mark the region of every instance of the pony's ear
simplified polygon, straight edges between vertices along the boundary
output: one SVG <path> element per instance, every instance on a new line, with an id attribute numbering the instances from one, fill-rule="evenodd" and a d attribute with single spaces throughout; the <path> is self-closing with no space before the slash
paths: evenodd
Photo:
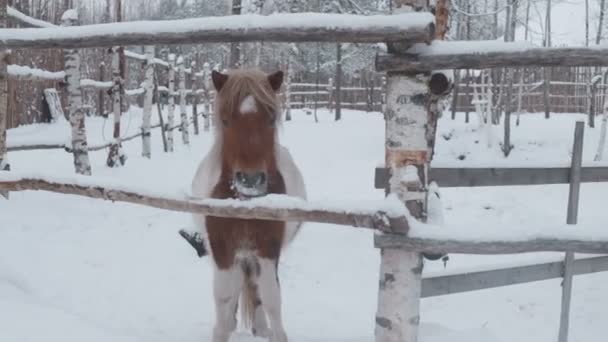
<path id="1" fill-rule="evenodd" d="M 280 88 L 283 82 L 284 75 L 282 71 L 278 71 L 272 74 L 268 75 L 268 80 L 271 86 L 274 91 L 279 91 Z"/>
<path id="2" fill-rule="evenodd" d="M 213 70 L 212 73 L 212 79 L 215 89 L 219 92 L 226 82 L 228 78 L 228 75 Z"/>

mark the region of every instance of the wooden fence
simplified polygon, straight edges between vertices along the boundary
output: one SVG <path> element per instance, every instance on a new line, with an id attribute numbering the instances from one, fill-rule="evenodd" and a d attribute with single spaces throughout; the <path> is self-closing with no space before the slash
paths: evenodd
<path id="1" fill-rule="evenodd" d="M 410 13 L 414 10 L 428 10 L 425 0 L 395 1 L 396 12 L 411 12 L 385 16 L 327 15 L 319 14 L 277 15 L 263 24 L 252 18 L 235 17 L 205 18 L 196 20 L 160 22 L 153 29 L 148 25 L 133 23 L 116 24 L 110 36 L 99 26 L 55 28 L 40 29 L 39 34 L 30 37 L 24 30 L 0 30 L 0 39 L 5 49 L 59 47 L 67 50 L 77 48 L 122 45 L 166 43 L 170 44 L 226 41 L 233 42 L 258 40 L 281 41 L 387 42 L 389 53 L 378 56 L 377 69 L 392 72 L 387 75 L 386 92 L 386 163 L 391 205 L 377 205 L 360 217 L 348 208 L 327 212 L 309 203 L 289 204 L 289 208 L 273 206 L 262 201 L 255 207 L 227 202 L 206 202 L 157 197 L 104 187 L 109 185 L 81 176 L 66 182 L 5 172 L 0 173 L 0 190 L 13 191 L 38 189 L 142 204 L 165 209 L 219 216 L 283 220 L 303 220 L 344 224 L 371 228 L 382 232 L 375 236 L 376 246 L 381 249 L 380 270 L 375 336 L 377 342 L 417 341 L 420 318 L 420 298 L 425 295 L 456 292 L 457 285 L 434 283 L 438 286 L 448 286 L 448 290 L 422 289 L 428 282 L 422 280 L 422 252 L 462 252 L 478 254 L 497 253 L 516 253 L 542 250 L 567 252 L 561 276 L 564 280 L 560 326 L 560 342 L 567 340 L 570 293 L 573 274 L 596 268 L 604 269 L 606 259 L 595 259 L 591 262 L 577 262 L 573 260 L 573 252 L 608 254 L 608 237 L 588 237 L 580 229 L 567 237 L 557 236 L 545 239 L 529 238 L 525 240 L 495 239 L 479 240 L 480 236 L 431 238 L 412 234 L 410 227 L 431 228 L 425 223 L 429 183 L 428 171 L 433 153 L 438 112 L 438 101 L 452 88 L 449 72 L 437 71 L 452 68 L 472 68 L 573 65 L 608 65 L 608 48 L 575 49 L 516 47 L 511 43 L 484 42 L 466 45 L 464 49 L 456 42 L 441 42 L 447 25 L 446 1 L 437 1 L 436 16 L 424 11 Z M 568 224 L 576 223 L 579 185 L 585 168 L 581 168 L 582 125 L 577 124 L 574 155 L 568 179 L 571 187 L 568 209 Z M 7 155 L 3 151 L 4 128 L 0 125 L 0 166 Z M 6 114 L 5 101 L 0 91 L 0 123 Z M 78 122 L 79 108 L 70 108 L 70 121 Z M 549 270 L 544 277 L 555 273 L 554 265 L 540 265 Z M 473 280 L 484 275 L 474 274 L 459 278 Z M 397 198 L 400 206 L 392 206 Z M 2 76 L 5 67 L 0 63 Z"/>

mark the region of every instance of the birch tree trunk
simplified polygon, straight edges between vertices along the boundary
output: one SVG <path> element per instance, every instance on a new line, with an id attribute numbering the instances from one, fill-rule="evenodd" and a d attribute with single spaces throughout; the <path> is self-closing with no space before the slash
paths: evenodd
<path id="1" fill-rule="evenodd" d="M 204 99 L 204 131 L 209 131 L 211 124 L 211 87 L 211 69 L 209 63 L 205 62 L 203 66 L 203 77 Z"/>
<path id="2" fill-rule="evenodd" d="M 182 141 L 184 145 L 189 145 L 189 128 L 186 107 L 186 98 L 185 75 L 185 63 L 184 59 L 181 55 L 177 60 L 177 64 L 179 76 L 178 89 L 179 96 L 180 118 L 180 129 L 182 137 Z"/>
<path id="3" fill-rule="evenodd" d="M 146 46 L 145 49 L 146 61 L 145 70 L 144 91 L 145 89 L 144 97 L 142 131 L 142 157 L 151 158 L 151 114 L 154 91 L 154 46 Z"/>
<path id="4" fill-rule="evenodd" d="M 290 121 L 292 117 L 291 116 L 291 86 L 293 79 L 293 69 L 291 63 L 291 55 L 289 54 L 287 58 L 287 81 L 285 85 L 285 90 L 284 94 L 285 98 L 285 119 L 286 121 Z"/>
<path id="5" fill-rule="evenodd" d="M 170 54 L 168 58 L 169 59 L 168 82 L 168 106 L 167 127 L 166 125 L 168 151 L 173 153 L 174 149 L 174 138 L 173 129 L 175 118 L 174 119 L 175 111 L 175 54 Z"/>
<path id="6" fill-rule="evenodd" d="M 599 21 L 598 25 L 598 29 L 596 37 L 596 45 L 599 45 L 601 41 L 602 37 L 603 23 L 605 15 L 605 13 L 606 7 L 605 9 L 606 0 L 601 0 L 600 5 Z"/>
<path id="7" fill-rule="evenodd" d="M 122 103 L 124 95 L 124 80 L 121 71 L 121 55 L 120 50 L 124 51 L 122 47 L 116 47 L 112 49 L 112 65 L 113 81 L 112 94 L 113 116 L 114 123 L 113 128 L 113 142 L 109 150 L 108 158 L 106 163 L 108 167 L 119 167 L 125 164 L 126 159 L 122 151 L 120 138 L 121 132 L 120 122 L 122 114 Z"/>
<path id="8" fill-rule="evenodd" d="M 198 104 L 200 101 L 200 95 L 198 91 L 198 80 L 197 73 L 196 68 L 197 70 L 197 63 L 199 54 L 197 51 L 196 59 L 192 61 L 190 66 L 191 72 L 190 77 L 191 75 L 192 107 L 192 115 L 194 134 L 199 136 L 200 131 L 199 131 L 198 108 Z"/>
<path id="9" fill-rule="evenodd" d="M 85 115 L 82 106 L 82 97 L 80 85 L 80 57 L 77 49 L 65 49 L 64 54 L 66 78 L 68 97 L 68 107 L 69 119 L 71 127 L 72 143 L 72 149 L 76 174 L 91 175 L 91 168 L 89 159 L 85 120 Z M 72 9 L 65 12 L 62 18 L 62 26 L 72 26 L 77 24 L 78 20 L 78 16 L 76 11 Z"/>
<path id="10" fill-rule="evenodd" d="M 241 59 L 240 43 L 234 42 L 230 44 L 230 67 L 235 69 L 240 67 L 240 57 Z M 231 15 L 240 15 L 242 8 L 242 0 L 232 0 Z"/>
<path id="11" fill-rule="evenodd" d="M 436 119 L 427 109 L 428 90 L 427 86 L 428 76 L 389 74 L 387 81 L 387 91 L 385 119 L 386 123 L 386 165 L 391 172 L 390 191 L 403 201 L 414 218 L 421 219 L 425 216 L 425 206 L 426 196 L 425 185 L 430 158 L 429 152 L 434 144 Z M 382 248 L 381 253 L 380 277 L 376 318 L 375 342 L 416 342 L 418 338 L 420 298 L 421 290 L 422 259 L 420 254 L 401 249 Z M 426 9 L 427 0 L 395 0 L 395 13 Z M 389 51 L 408 48 L 389 45 Z"/>
<path id="12" fill-rule="evenodd" d="M 8 162 L 7 153 L 7 132 L 8 109 L 8 74 L 7 67 L 8 63 L 9 51 L 5 50 L 0 50 L 0 171 L 6 171 L 10 170 L 10 166 Z M 0 29 L 6 27 L 7 7 L 7 0 L 0 0 Z M 8 199 L 8 191 L 0 191 L 0 195 Z"/>
<path id="13" fill-rule="evenodd" d="M 342 107 L 341 102 L 342 70 L 342 47 L 340 43 L 336 43 L 336 65 L 335 88 L 335 120 L 337 121 L 341 119 L 341 111 Z"/>

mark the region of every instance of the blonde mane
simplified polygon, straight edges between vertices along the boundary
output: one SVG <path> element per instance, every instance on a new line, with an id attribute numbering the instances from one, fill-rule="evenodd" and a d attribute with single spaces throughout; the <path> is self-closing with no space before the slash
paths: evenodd
<path id="1" fill-rule="evenodd" d="M 239 114 L 239 109 L 241 104 L 247 96 L 254 96 L 259 109 L 270 116 L 276 116 L 275 119 L 280 120 L 279 110 L 280 108 L 278 97 L 271 87 L 266 74 L 258 70 L 250 69 L 248 70 L 235 70 L 229 71 L 227 80 L 217 95 L 215 106 L 215 116 L 221 119 L 229 119 Z"/>

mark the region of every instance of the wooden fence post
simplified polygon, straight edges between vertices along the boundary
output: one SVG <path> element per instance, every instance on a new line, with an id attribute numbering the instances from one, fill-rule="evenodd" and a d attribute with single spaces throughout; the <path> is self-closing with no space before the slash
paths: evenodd
<path id="1" fill-rule="evenodd" d="M 544 78 L 544 82 L 543 97 L 545 116 L 546 119 L 550 118 L 550 92 L 551 74 L 550 69 L 549 67 L 545 67 L 543 68 Z"/>
<path id="2" fill-rule="evenodd" d="M 576 121 L 573 146 L 573 152 L 570 173 L 570 181 L 567 216 L 567 224 L 574 225 L 577 223 L 581 177 L 582 160 L 584 133 L 584 122 Z M 572 287 L 574 267 L 574 253 L 568 251 L 565 256 L 562 289 L 562 295 L 560 321 L 560 325 L 558 338 L 558 342 L 568 342 L 569 321 L 570 305 L 572 293 Z"/>
<path id="3" fill-rule="evenodd" d="M 203 65 L 203 73 L 204 107 L 204 131 L 209 131 L 211 123 L 210 124 L 212 112 L 211 111 L 211 71 L 210 64 L 206 61 Z"/>
<path id="4" fill-rule="evenodd" d="M 599 84 L 602 79 L 602 77 L 598 75 L 598 76 L 592 78 L 589 83 L 590 96 L 588 100 L 589 102 L 589 119 L 588 121 L 589 127 L 594 128 L 595 126 L 595 118 L 597 110 L 596 107 L 596 99 L 598 87 Z"/>
<path id="5" fill-rule="evenodd" d="M 125 164 L 126 158 L 123 153 L 120 138 L 121 140 L 121 119 L 123 107 L 123 101 L 126 101 L 124 90 L 124 85 L 123 72 L 122 59 L 124 59 L 124 47 L 114 47 L 112 50 L 112 65 L 113 85 L 111 89 L 112 96 L 113 118 L 114 123 L 113 128 L 113 142 L 109 149 L 108 157 L 106 163 L 107 167 L 119 167 Z"/>
<path id="6" fill-rule="evenodd" d="M 169 64 L 168 71 L 168 106 L 167 127 L 166 131 L 167 137 L 167 146 L 169 152 L 174 152 L 174 137 L 173 130 L 175 110 L 175 54 L 169 54 L 168 59 Z"/>
<path id="7" fill-rule="evenodd" d="M 339 42 L 336 45 L 336 64 L 335 87 L 335 120 L 337 121 L 341 119 L 342 110 L 342 105 L 341 101 L 342 95 L 341 91 L 342 81 L 342 46 Z"/>
<path id="8" fill-rule="evenodd" d="M 145 46 L 144 50 L 146 58 L 144 86 L 145 93 L 144 94 L 143 116 L 141 129 L 142 131 L 142 157 L 151 158 L 151 114 L 154 91 L 154 46 Z"/>
<path id="9" fill-rule="evenodd" d="M 179 56 L 177 60 L 178 74 L 178 92 L 179 96 L 180 118 L 180 130 L 182 134 L 182 141 L 184 145 L 189 145 L 189 127 L 186 109 L 186 98 L 185 73 L 185 62 L 183 56 Z"/>
<path id="10" fill-rule="evenodd" d="M 191 87 L 192 93 L 191 97 L 192 103 L 192 115 L 194 134 L 199 136 L 200 131 L 199 131 L 198 108 L 198 104 L 200 100 L 200 96 L 198 92 L 198 79 L 196 69 L 197 64 L 195 60 L 193 60 L 190 67 L 191 71 Z M 198 57 L 198 53 L 197 56 Z"/>
<path id="11" fill-rule="evenodd" d="M 10 170 L 10 166 L 7 157 L 7 136 L 8 106 L 8 70 L 7 70 L 9 51 L 7 50 L 0 50 L 0 172 Z M 7 0 L 0 0 L 0 28 L 6 28 L 7 6 Z M 0 195 L 8 199 L 8 191 L 0 191 Z"/>
<path id="12" fill-rule="evenodd" d="M 68 96 L 68 111 L 71 128 L 72 144 L 71 148 L 73 153 L 74 163 L 76 173 L 86 175 L 91 175 L 91 169 L 88 152 L 88 147 L 84 111 L 82 107 L 82 97 L 80 83 L 80 57 L 77 49 L 64 49 L 65 70 Z M 78 24 L 78 12 L 74 9 L 69 9 L 62 15 L 62 26 L 72 26 Z"/>
<path id="13" fill-rule="evenodd" d="M 327 89 L 328 95 L 328 109 L 330 113 L 333 111 L 334 94 L 333 79 L 334 78 L 329 78 L 328 81 Z"/>

